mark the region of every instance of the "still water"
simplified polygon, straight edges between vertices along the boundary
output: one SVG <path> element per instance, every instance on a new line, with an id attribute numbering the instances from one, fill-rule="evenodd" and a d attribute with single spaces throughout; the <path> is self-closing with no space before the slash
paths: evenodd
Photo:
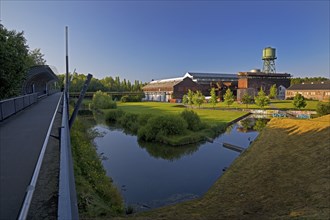
<path id="1" fill-rule="evenodd" d="M 225 171 L 240 153 L 234 151 L 223 147 L 221 143 L 225 142 L 245 148 L 257 137 L 258 132 L 251 130 L 242 129 L 242 123 L 235 124 L 228 128 L 226 132 L 215 139 L 213 143 L 204 143 L 182 147 L 173 147 L 152 143 L 141 143 L 137 141 L 137 137 L 129 134 L 125 134 L 123 130 L 106 125 L 100 124 L 92 128 L 102 135 L 94 139 L 98 154 L 103 158 L 102 162 L 107 173 L 113 180 L 115 184 L 121 192 L 126 204 L 132 206 L 137 210 L 147 209 L 175 203 L 199 197 L 205 193 Z"/>

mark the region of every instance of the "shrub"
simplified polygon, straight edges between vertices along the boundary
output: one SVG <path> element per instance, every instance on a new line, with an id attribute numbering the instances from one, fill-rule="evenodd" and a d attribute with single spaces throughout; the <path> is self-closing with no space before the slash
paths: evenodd
<path id="1" fill-rule="evenodd" d="M 141 101 L 143 97 L 143 95 L 125 95 L 123 96 L 122 96 L 120 100 L 125 103 L 126 102 L 141 102 Z"/>
<path id="2" fill-rule="evenodd" d="M 128 95 L 125 95 L 121 97 L 120 101 L 124 103 L 127 102 L 128 98 Z"/>
<path id="3" fill-rule="evenodd" d="M 112 122 L 115 122 L 125 114 L 123 110 L 119 109 L 114 109 L 116 110 L 111 110 L 106 113 L 105 116 L 105 120 Z"/>
<path id="4" fill-rule="evenodd" d="M 140 128 L 138 132 L 138 137 L 140 140 L 151 141 L 158 141 L 162 142 L 166 136 L 183 134 L 187 128 L 187 124 L 185 120 L 181 117 L 179 116 L 167 115 L 163 115 L 161 116 L 157 116 L 153 117 L 148 120 L 146 125 Z"/>
<path id="5" fill-rule="evenodd" d="M 93 108 L 106 109 L 113 109 L 117 107 L 116 102 L 113 101 L 111 95 L 110 97 L 107 93 L 100 91 L 98 91 L 94 93 L 92 100 L 92 106 Z"/>
<path id="6" fill-rule="evenodd" d="M 187 127 L 189 130 L 196 131 L 200 130 L 202 128 L 202 124 L 199 116 L 194 111 L 185 109 L 181 114 L 181 116 L 187 123 L 188 127 Z"/>
<path id="7" fill-rule="evenodd" d="M 318 103 L 317 106 L 316 110 L 317 114 L 321 116 L 325 115 L 330 114 L 330 101 L 326 103 L 320 102 Z"/>
<path id="8" fill-rule="evenodd" d="M 123 128 L 134 133 L 136 133 L 137 132 L 139 127 L 138 120 L 138 114 L 126 112 L 127 113 L 120 115 L 122 116 L 118 118 L 117 121 Z"/>

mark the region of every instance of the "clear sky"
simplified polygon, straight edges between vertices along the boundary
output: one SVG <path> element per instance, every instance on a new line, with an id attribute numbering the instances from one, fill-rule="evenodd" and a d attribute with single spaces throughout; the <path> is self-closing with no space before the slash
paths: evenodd
<path id="1" fill-rule="evenodd" d="M 294 77 L 319 76 L 329 77 L 329 19 L 329 0 L 295 1 L 178 1 L 41 1 L 18 1 L 0 0 L 0 18 L 3 25 L 10 30 L 24 31 L 27 42 L 31 49 L 40 48 L 48 64 L 56 67 L 59 73 L 65 73 L 65 26 L 69 26 L 69 49 L 70 71 L 76 68 L 79 73 L 91 73 L 97 78 L 102 78 L 106 76 L 117 76 L 131 80 L 137 79 L 147 83 L 152 79 L 158 79 L 183 76 L 186 71 L 197 72 L 235 73 L 262 67 L 263 63 L 261 59 L 263 48 L 268 46 L 275 47 L 277 51 L 276 72 L 290 72 Z"/>

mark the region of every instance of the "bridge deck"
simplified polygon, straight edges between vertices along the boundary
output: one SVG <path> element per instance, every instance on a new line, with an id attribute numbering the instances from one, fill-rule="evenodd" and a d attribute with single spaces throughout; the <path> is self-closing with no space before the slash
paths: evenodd
<path id="1" fill-rule="evenodd" d="M 0 206 L 0 219 L 17 219 L 25 194 L 27 188 L 30 182 L 41 148 L 46 137 L 47 131 L 61 95 L 61 93 L 57 93 L 39 101 L 39 102 L 22 111 L 8 119 L 0 123 Z"/>

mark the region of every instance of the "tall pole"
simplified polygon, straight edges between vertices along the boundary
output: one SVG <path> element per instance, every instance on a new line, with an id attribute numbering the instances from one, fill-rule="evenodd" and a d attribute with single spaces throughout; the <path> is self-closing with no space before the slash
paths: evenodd
<path id="1" fill-rule="evenodd" d="M 67 93 L 69 90 L 68 85 L 69 87 L 69 66 L 68 51 L 68 27 L 67 25 L 65 29 L 66 31 L 66 79 L 65 92 Z"/>

